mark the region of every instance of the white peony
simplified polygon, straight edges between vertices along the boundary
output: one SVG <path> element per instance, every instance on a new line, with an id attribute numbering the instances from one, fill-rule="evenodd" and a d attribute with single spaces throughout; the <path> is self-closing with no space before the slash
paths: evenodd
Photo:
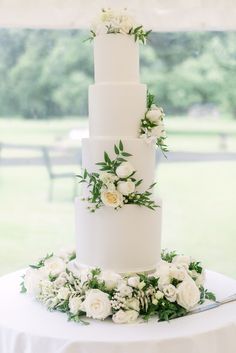
<path id="1" fill-rule="evenodd" d="M 138 288 L 140 282 L 140 278 L 138 276 L 135 276 L 128 278 L 128 285 L 135 288 Z"/>
<path id="2" fill-rule="evenodd" d="M 59 257 L 55 256 L 53 256 L 46 260 L 45 259 L 44 266 L 45 269 L 50 275 L 55 276 L 59 275 L 60 273 L 65 271 L 66 269 L 66 265 L 64 261 Z"/>
<path id="3" fill-rule="evenodd" d="M 176 287 L 171 284 L 167 285 L 163 287 L 163 292 L 166 298 L 171 302 L 175 302 L 177 297 L 177 292 Z"/>
<path id="4" fill-rule="evenodd" d="M 90 318 L 102 320 L 111 315 L 111 302 L 110 302 L 108 294 L 101 291 L 102 290 L 96 289 L 91 289 L 86 293 L 86 297 L 84 302 L 82 304 L 82 310 L 86 312 L 87 317 L 92 317 Z"/>
<path id="5" fill-rule="evenodd" d="M 125 304 L 126 304 L 127 308 L 137 311 L 141 310 L 140 309 L 140 307 L 139 300 L 136 298 L 130 298 L 132 299 L 128 299 Z"/>
<path id="6" fill-rule="evenodd" d="M 158 124 L 161 120 L 161 118 L 163 114 L 162 110 L 157 107 L 156 108 L 156 109 L 153 108 L 146 113 L 146 118 L 150 120 L 150 121 Z"/>
<path id="7" fill-rule="evenodd" d="M 82 302 L 80 297 L 76 296 L 71 296 L 73 297 L 70 297 L 69 301 L 69 305 L 70 313 L 74 315 L 77 315 L 80 310 Z"/>
<path id="8" fill-rule="evenodd" d="M 112 320 L 115 322 L 113 323 L 122 324 L 132 323 L 136 321 L 139 315 L 138 311 L 132 310 L 123 311 L 125 310 L 119 310 L 119 311 L 115 313 L 112 317 Z"/>
<path id="9" fill-rule="evenodd" d="M 134 192 L 135 190 L 135 183 L 131 181 L 122 181 L 118 183 L 117 189 L 120 193 L 124 195 L 128 195 Z"/>
<path id="10" fill-rule="evenodd" d="M 127 283 L 121 282 L 118 286 L 118 288 L 117 288 L 119 292 L 122 297 L 131 297 L 132 295 L 133 289 L 129 286 L 125 284 Z"/>
<path id="11" fill-rule="evenodd" d="M 61 300 L 67 300 L 69 296 L 70 292 L 69 288 L 65 287 L 61 287 L 58 291 L 57 298 Z"/>
<path id="12" fill-rule="evenodd" d="M 188 279 L 179 284 L 177 288 L 177 303 L 181 306 L 188 310 L 192 309 L 193 307 L 197 305 L 200 299 L 200 292 L 197 286 L 194 281 L 190 278 L 188 278 Z"/>
<path id="13" fill-rule="evenodd" d="M 115 208 L 123 205 L 123 198 L 122 194 L 118 191 L 116 190 L 112 191 L 108 190 L 103 190 L 101 193 L 101 199 L 104 205 L 107 206 Z"/>
<path id="14" fill-rule="evenodd" d="M 182 255 L 178 255 L 174 257 L 172 261 L 172 263 L 173 263 L 177 264 L 175 263 L 182 264 L 187 270 L 191 262 L 191 257 L 189 256 Z"/>
<path id="15" fill-rule="evenodd" d="M 119 281 L 120 281 L 122 277 L 118 274 L 114 272 L 110 271 L 104 271 L 100 274 L 99 279 L 105 282 L 105 285 L 108 290 L 112 290 L 113 289 L 117 286 Z"/>
<path id="16" fill-rule="evenodd" d="M 44 269 L 43 267 L 39 269 L 35 269 L 29 268 L 26 272 L 24 278 L 24 285 L 27 291 L 27 293 L 33 296 L 37 296 L 40 292 L 41 290 L 41 286 L 40 286 L 42 281 L 48 278 L 48 274 Z"/>
<path id="17" fill-rule="evenodd" d="M 121 165 L 117 167 L 116 172 L 117 176 L 120 178 L 126 178 L 130 176 L 135 170 L 131 163 L 127 162 L 123 162 L 120 164 Z"/>

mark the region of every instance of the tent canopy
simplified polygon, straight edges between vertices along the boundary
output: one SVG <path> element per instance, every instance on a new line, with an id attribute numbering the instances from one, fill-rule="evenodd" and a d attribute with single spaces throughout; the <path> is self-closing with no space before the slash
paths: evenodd
<path id="1" fill-rule="evenodd" d="M 103 7 L 109 7 L 117 9 L 126 8 L 135 16 L 135 18 L 147 28 L 151 28 L 155 31 L 163 32 L 172 31 L 229 30 L 236 30 L 236 11 L 235 0 L 125 0 L 57 0 L 0 0 L 0 27 L 40 28 L 56 29 L 77 28 L 88 28 L 92 20 Z"/>

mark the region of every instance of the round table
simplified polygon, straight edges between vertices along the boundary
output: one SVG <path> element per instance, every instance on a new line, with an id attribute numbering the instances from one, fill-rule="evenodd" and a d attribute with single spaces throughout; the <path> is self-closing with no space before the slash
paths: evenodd
<path id="1" fill-rule="evenodd" d="M 85 326 L 67 321 L 66 315 L 58 312 L 50 312 L 42 305 L 27 295 L 19 293 L 19 284 L 21 280 L 22 270 L 0 278 L 0 353 L 145 353 L 223 353 L 236 353 L 236 302 L 229 303 L 218 308 L 166 322 L 158 322 L 154 319 L 147 323 L 140 323 L 125 325 L 116 325 L 107 320 L 103 322 L 93 320 L 89 326 Z M 236 292 L 236 281 L 220 274 L 208 271 L 206 287 L 216 293 L 218 300 Z"/>

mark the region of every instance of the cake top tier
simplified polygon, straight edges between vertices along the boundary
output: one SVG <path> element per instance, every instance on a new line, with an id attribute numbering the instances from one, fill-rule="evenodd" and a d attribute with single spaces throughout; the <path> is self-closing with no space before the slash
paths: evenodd
<path id="1" fill-rule="evenodd" d="M 114 11 L 109 9 L 105 10 L 103 9 L 100 15 L 93 24 L 90 39 L 94 41 L 94 55 L 95 77 L 95 83 L 122 82 L 126 82 L 139 83 L 139 54 L 138 41 L 145 43 L 148 35 L 151 31 L 145 32 L 142 25 L 137 25 L 131 16 L 129 16 L 125 10 L 121 11 Z"/>
<path id="2" fill-rule="evenodd" d="M 139 50 L 138 43 L 134 41 L 134 38 L 126 35 L 118 34 L 111 34 L 107 35 L 100 35 L 94 39 L 94 67 L 95 83 L 133 82 L 138 83 L 139 81 Z"/>

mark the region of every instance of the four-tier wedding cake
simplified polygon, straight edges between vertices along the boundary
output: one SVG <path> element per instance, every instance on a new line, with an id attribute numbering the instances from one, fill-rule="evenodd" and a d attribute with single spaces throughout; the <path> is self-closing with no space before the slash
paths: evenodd
<path id="1" fill-rule="evenodd" d="M 125 204 L 125 197 L 134 192 L 130 179 L 135 171 L 135 178 L 142 181 L 135 190 L 136 193 L 142 193 L 154 182 L 155 172 L 155 159 L 156 153 L 155 144 L 151 143 L 140 137 L 140 123 L 147 110 L 147 88 L 145 84 L 140 83 L 139 70 L 139 45 L 134 36 L 120 33 L 97 35 L 94 39 L 94 63 L 95 83 L 89 87 L 89 125 L 90 137 L 82 140 L 82 167 L 86 169 L 88 173 L 100 171 L 100 165 L 95 164 L 102 160 L 105 150 L 110 159 L 118 155 L 114 149 L 114 145 L 120 146 L 118 141 L 122 141 L 123 148 L 131 154 L 128 159 L 124 161 L 111 173 L 104 171 L 100 173 L 100 179 L 113 176 L 114 182 L 111 189 L 105 182 L 100 190 L 107 194 L 103 203 L 105 207 L 101 207 L 94 212 L 89 212 L 88 205 L 89 192 L 87 187 L 83 187 L 83 199 L 77 197 L 76 204 L 76 219 L 77 257 L 79 266 L 99 267 L 105 270 L 112 270 L 119 273 L 154 271 L 160 259 L 161 227 L 161 200 L 155 200 L 158 207 L 151 209 L 142 205 L 131 203 Z M 117 196 L 120 202 L 117 208 Z"/>

